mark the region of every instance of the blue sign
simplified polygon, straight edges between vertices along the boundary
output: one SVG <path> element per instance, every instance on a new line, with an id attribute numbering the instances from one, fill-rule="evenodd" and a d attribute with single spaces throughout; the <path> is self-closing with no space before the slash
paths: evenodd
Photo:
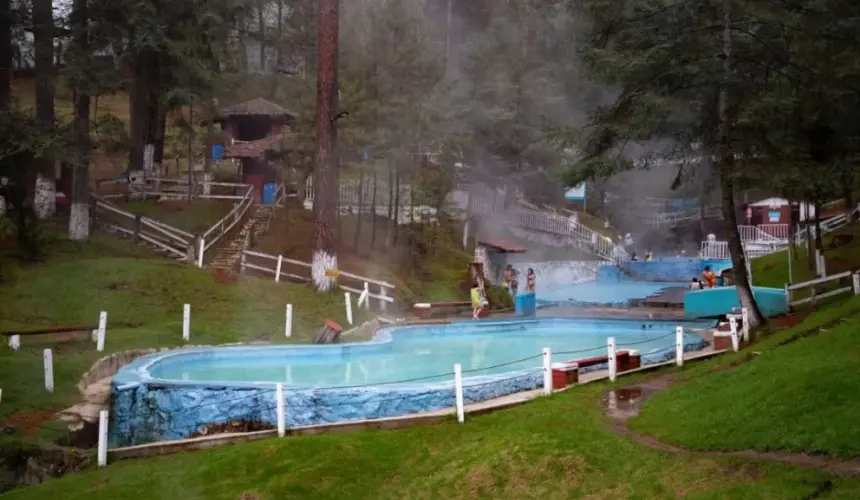
<path id="1" fill-rule="evenodd" d="M 225 149 L 223 145 L 213 145 L 212 148 L 212 159 L 218 161 L 222 160 L 224 152 Z"/>
<path id="2" fill-rule="evenodd" d="M 277 189 L 277 183 L 268 183 L 263 186 L 263 205 L 272 205 L 276 202 L 275 196 Z"/>
<path id="3" fill-rule="evenodd" d="M 587 184 L 583 183 L 579 185 L 568 189 L 565 193 L 565 197 L 567 200 L 578 201 L 584 201 L 586 198 L 586 185 Z"/>

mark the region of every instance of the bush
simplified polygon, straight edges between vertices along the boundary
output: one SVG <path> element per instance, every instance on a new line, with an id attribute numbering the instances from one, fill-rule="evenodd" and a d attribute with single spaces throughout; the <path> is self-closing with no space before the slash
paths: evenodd
<path id="1" fill-rule="evenodd" d="M 490 310 L 496 310 L 509 309 L 513 308 L 514 304 L 509 292 L 505 287 L 497 285 L 488 285 L 486 290 L 487 294 L 487 299 L 489 303 Z"/>

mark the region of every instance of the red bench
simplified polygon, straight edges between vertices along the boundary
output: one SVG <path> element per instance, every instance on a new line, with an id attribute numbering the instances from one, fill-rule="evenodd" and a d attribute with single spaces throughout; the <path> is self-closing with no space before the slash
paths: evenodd
<path id="1" fill-rule="evenodd" d="M 414 312 L 417 317 L 426 319 L 432 316 L 433 312 L 446 309 L 452 309 L 467 308 L 471 311 L 472 304 L 468 301 L 458 301 L 456 302 L 419 303 L 414 304 L 413 308 Z M 484 306 L 479 313 L 479 317 L 483 318 L 489 315 L 488 307 Z"/>
<path id="2" fill-rule="evenodd" d="M 638 368 L 641 366 L 641 361 L 639 351 L 618 350 L 616 353 L 616 368 L 618 373 Z M 600 356 L 587 358 L 579 360 L 571 361 L 571 363 L 576 363 L 580 369 L 609 362 L 608 354 Z"/>

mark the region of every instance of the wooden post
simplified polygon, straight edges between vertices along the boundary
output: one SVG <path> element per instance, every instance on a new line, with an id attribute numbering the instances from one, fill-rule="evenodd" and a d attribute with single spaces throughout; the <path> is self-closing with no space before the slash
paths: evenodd
<path id="1" fill-rule="evenodd" d="M 100 410 L 99 415 L 98 444 L 97 459 L 98 467 L 105 467 L 107 463 L 108 427 L 108 410 Z"/>
<path id="2" fill-rule="evenodd" d="M 191 311 L 190 304 L 184 304 L 183 312 L 183 316 L 182 335 L 184 341 L 190 341 L 190 329 Z"/>
<path id="3" fill-rule="evenodd" d="M 102 352 L 104 349 L 106 330 L 107 312 L 103 311 L 100 314 L 98 327 L 97 334 L 97 351 Z"/>
<path id="4" fill-rule="evenodd" d="M 616 341 L 614 337 L 610 337 L 607 339 L 608 357 L 608 362 L 609 378 L 611 382 L 615 382 L 617 371 L 616 345 Z"/>
<path id="5" fill-rule="evenodd" d="M 683 366 L 684 358 L 684 332 L 682 326 L 678 326 L 676 329 L 676 366 Z"/>
<path id="6" fill-rule="evenodd" d="M 277 419 L 278 437 L 284 437 L 286 428 L 285 415 L 285 397 L 283 384 L 279 383 L 276 386 L 276 411 Z"/>
<path id="7" fill-rule="evenodd" d="M 45 389 L 49 392 L 53 392 L 54 388 L 53 362 L 52 357 L 52 349 L 44 349 L 43 353 L 44 375 L 45 385 Z"/>
<path id="8" fill-rule="evenodd" d="M 552 386 L 551 355 L 551 348 L 543 348 L 543 359 L 544 391 L 544 395 L 551 395 L 553 387 Z"/>
<path id="9" fill-rule="evenodd" d="M 136 215 L 135 217 L 133 230 L 134 232 L 134 239 L 138 241 L 141 239 L 140 236 L 142 225 L 142 216 L 140 215 Z"/>
<path id="10" fill-rule="evenodd" d="M 455 387 L 455 402 L 458 422 L 462 424 L 464 421 L 464 402 L 463 389 L 461 365 L 459 363 L 454 365 Z"/>
<path id="11" fill-rule="evenodd" d="M 285 325 L 285 336 L 289 339 L 291 336 L 292 328 L 292 324 L 293 308 L 292 304 L 286 304 Z"/>

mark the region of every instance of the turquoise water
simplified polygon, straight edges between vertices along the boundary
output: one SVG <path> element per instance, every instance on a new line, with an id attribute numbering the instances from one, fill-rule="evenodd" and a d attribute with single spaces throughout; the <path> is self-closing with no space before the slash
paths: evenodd
<path id="1" fill-rule="evenodd" d="M 671 287 L 689 287 L 689 283 L 642 282 L 632 281 L 611 282 L 603 283 L 596 281 L 554 288 L 546 291 L 538 290 L 535 298 L 542 303 L 554 303 L 575 302 L 583 304 L 604 305 L 627 305 L 631 300 L 642 299 L 658 294 L 661 290 Z"/>
<path id="2" fill-rule="evenodd" d="M 465 377 L 496 374 L 542 367 L 541 350 L 548 346 L 553 352 L 553 362 L 568 361 L 606 354 L 607 337 L 615 336 L 619 349 L 639 349 L 645 361 L 658 361 L 667 353 L 674 352 L 675 328 L 680 324 L 687 329 L 712 327 L 714 322 L 654 322 L 627 320 L 546 318 L 548 319 L 461 322 L 444 325 L 426 325 L 389 328 L 381 331 L 376 342 L 328 346 L 271 346 L 231 348 L 209 348 L 159 357 L 146 368 L 151 378 L 197 382 L 280 382 L 292 387 L 332 387 L 371 384 L 450 382 L 454 363 L 461 363 Z M 684 343 L 690 348 L 700 348 L 703 340 L 697 335 L 688 333 Z M 564 351 L 583 351 L 587 352 L 560 354 Z"/>

